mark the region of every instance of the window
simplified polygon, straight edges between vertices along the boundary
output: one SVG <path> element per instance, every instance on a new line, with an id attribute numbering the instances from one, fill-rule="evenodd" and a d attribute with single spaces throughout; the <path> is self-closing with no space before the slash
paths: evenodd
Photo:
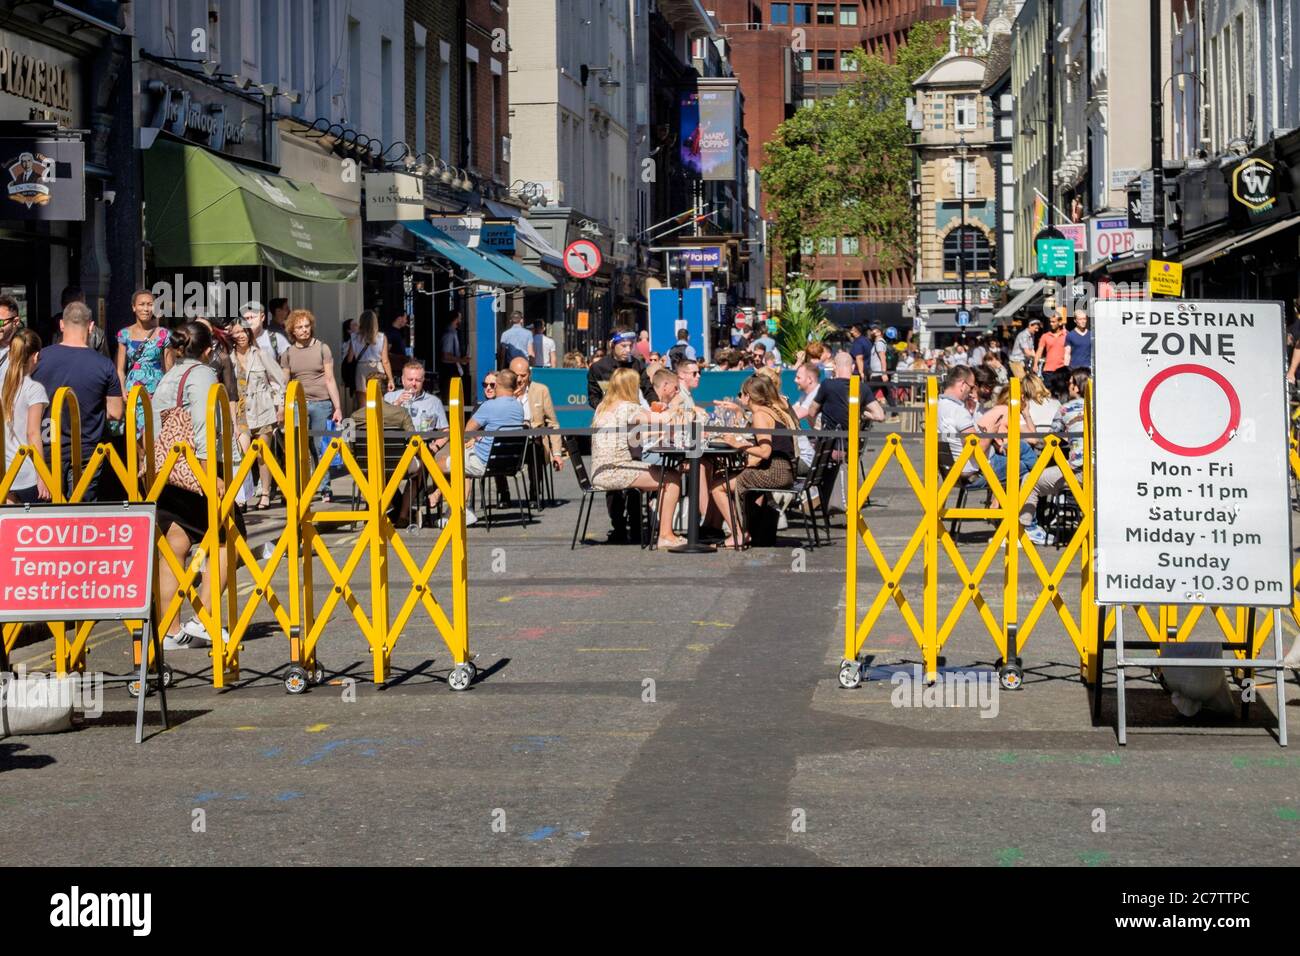
<path id="1" fill-rule="evenodd" d="M 816 98 L 806 97 L 800 100 L 800 108 L 810 108 L 816 103 Z"/>
<path id="2" fill-rule="evenodd" d="M 440 49 L 439 76 L 439 158 L 448 163 L 452 161 L 451 142 L 451 66 L 448 53 Z"/>
<path id="3" fill-rule="evenodd" d="M 785 25 L 789 24 L 790 11 L 788 3 L 773 3 L 771 7 L 771 23 L 774 25 Z"/>
<path id="4" fill-rule="evenodd" d="M 817 6 L 817 24 L 822 25 L 834 25 L 836 16 L 836 8 L 834 3 L 819 3 Z"/>
<path id="5" fill-rule="evenodd" d="M 348 17 L 347 24 L 347 37 L 349 50 L 348 65 L 348 91 L 347 120 L 352 126 L 359 128 L 361 124 L 361 82 L 362 78 L 361 51 L 361 24 L 357 21 Z"/>
<path id="6" fill-rule="evenodd" d="M 857 68 L 857 64 L 852 55 L 852 51 L 846 50 L 840 52 L 839 61 L 839 68 L 841 72 L 855 72 Z"/>
<path id="7" fill-rule="evenodd" d="M 944 177 L 951 180 L 953 184 L 953 197 L 958 200 L 964 199 L 971 200 L 976 198 L 978 170 L 976 160 L 968 156 L 964 161 L 958 156 L 951 160 L 954 166 Z"/>
<path id="8" fill-rule="evenodd" d="M 841 298 L 845 301 L 856 301 L 861 299 L 861 280 L 853 279 L 846 279 L 842 281 L 842 293 Z"/>
<path id="9" fill-rule="evenodd" d="M 800 238 L 800 255 L 812 255 L 814 250 L 814 241 L 809 238 Z"/>
<path id="10" fill-rule="evenodd" d="M 494 74 L 491 78 L 492 87 L 491 120 L 490 124 L 491 132 L 489 147 L 491 154 L 491 172 L 494 176 L 498 174 L 498 153 L 501 147 L 498 135 L 498 117 L 501 106 L 501 76 Z"/>
<path id="11" fill-rule="evenodd" d="M 477 66 L 474 62 L 467 59 L 465 65 L 464 104 L 464 117 L 465 163 L 467 167 L 476 167 L 475 156 L 476 141 L 474 137 L 478 91 L 477 86 Z"/>
<path id="12" fill-rule="evenodd" d="M 381 134 L 385 143 L 392 142 L 394 138 L 393 131 L 393 70 L 392 41 L 385 37 L 381 37 L 381 71 L 380 80 L 382 111 L 381 122 Z"/>
<path id="13" fill-rule="evenodd" d="M 853 26 L 858 25 L 858 9 L 857 5 L 841 4 L 839 11 L 840 21 L 840 25 Z"/>
<path id="14" fill-rule="evenodd" d="M 972 95 L 959 95 L 954 98 L 954 106 L 955 128 L 959 130 L 974 130 L 977 126 L 977 118 L 976 97 Z"/>
<path id="15" fill-rule="evenodd" d="M 964 257 L 966 274 L 992 271 L 992 248 L 987 237 L 978 228 L 967 226 L 955 229 L 945 237 L 943 247 L 943 268 L 946 273 L 958 273 L 962 272 L 961 261 Z"/>
<path id="16" fill-rule="evenodd" d="M 854 236 L 844 236 L 841 241 L 841 250 L 843 255 L 850 256 L 855 256 L 859 254 L 860 246 L 859 238 Z"/>
<path id="17" fill-rule="evenodd" d="M 811 72 L 813 68 L 813 55 L 811 51 L 802 51 L 798 53 L 801 72 Z"/>
<path id="18" fill-rule="evenodd" d="M 834 71 L 836 67 L 836 51 L 832 50 L 817 50 L 817 69 L 820 71 Z"/>
<path id="19" fill-rule="evenodd" d="M 833 237 L 823 237 L 818 240 L 817 249 L 818 255 L 823 255 L 832 256 L 836 254 L 836 239 Z"/>
<path id="20" fill-rule="evenodd" d="M 794 22 L 797 24 L 810 24 L 812 17 L 812 3 L 794 3 Z"/>
<path id="21" fill-rule="evenodd" d="M 414 125 L 415 153 L 418 155 L 428 151 L 426 106 L 427 88 L 427 46 L 423 43 L 417 43 L 415 47 L 415 64 L 414 71 L 415 87 L 414 104 L 415 108 Z"/>

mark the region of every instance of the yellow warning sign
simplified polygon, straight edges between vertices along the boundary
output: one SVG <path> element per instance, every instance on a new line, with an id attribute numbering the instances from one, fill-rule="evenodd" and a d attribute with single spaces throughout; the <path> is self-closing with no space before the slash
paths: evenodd
<path id="1" fill-rule="evenodd" d="M 1165 295 L 1180 296 L 1182 292 L 1182 264 L 1152 259 L 1149 263 L 1149 283 L 1151 293 Z"/>

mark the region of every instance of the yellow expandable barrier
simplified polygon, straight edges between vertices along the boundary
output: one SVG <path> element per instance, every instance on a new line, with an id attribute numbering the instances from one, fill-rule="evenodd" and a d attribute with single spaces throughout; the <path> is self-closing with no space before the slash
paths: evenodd
<path id="1" fill-rule="evenodd" d="M 1085 680 L 1094 684 L 1099 678 L 1099 643 L 1113 631 L 1115 608 L 1108 608 L 1104 620 L 1094 600 L 1094 562 L 1091 385 L 1087 400 L 1082 438 L 1085 466 L 1081 481 L 1069 466 L 1067 452 L 1059 437 L 1045 434 L 1036 464 L 1020 477 L 1020 381 L 1010 379 L 1006 480 L 999 482 L 978 437 L 968 435 L 951 469 L 944 475 L 939 468 L 938 384 L 934 376 L 927 380 L 920 470 L 914 465 L 899 434 L 888 435 L 861 478 L 856 463 L 861 460 L 860 380 L 850 379 L 849 445 L 846 472 L 852 531 L 846 535 L 846 613 L 840 684 L 851 687 L 861 681 L 861 660 L 871 634 L 891 600 L 921 652 L 927 681 L 936 679 L 940 652 L 970 606 L 995 645 L 1003 687 L 1019 687 L 1022 675 L 1020 660 L 1027 639 L 1055 615 L 1075 648 Z M 1247 608 L 1136 607 L 1137 617 L 1150 641 L 1186 640 L 1207 611 L 1228 642 L 1241 644 L 1237 657 L 1257 656 L 1272 630 L 1271 615 L 1255 615 Z M 1053 560 L 1025 537 L 1018 516 L 1046 469 L 1057 468 L 1082 517 Z M 922 514 L 897 559 L 888 558 L 874 535 L 863 508 L 891 466 L 897 468 Z M 972 563 L 968 563 L 950 534 L 946 521 L 993 521 L 996 530 Z M 967 464 L 974 464 L 991 497 L 987 508 L 949 505 Z M 902 579 L 920 556 L 919 615 L 916 588 L 905 588 Z M 859 581 L 860 550 L 865 552 L 875 570 L 870 584 Z M 1070 572 L 1078 572 L 1078 598 L 1069 601 L 1061 592 Z M 958 585 L 957 595 L 941 607 L 940 584 L 952 581 Z M 1300 481 L 1300 452 L 1293 438 L 1290 453 L 1292 472 Z M 1036 596 L 1023 607 L 1021 585 L 1036 587 Z M 1291 616 L 1300 625 L 1300 600 L 1292 600 Z M 1000 616 L 990 605 L 1000 586 Z M 1293 571 L 1293 582 L 1300 587 L 1300 561 Z"/>
<path id="2" fill-rule="evenodd" d="M 169 448 L 161 468 L 155 468 L 151 398 L 139 384 L 131 389 L 127 403 L 125 461 L 111 444 L 100 444 L 86 462 L 82 462 L 79 410 L 72 390 L 61 387 L 51 400 L 51 451 L 48 465 L 41 448 L 23 446 L 0 478 L 0 502 L 6 497 L 22 463 L 30 458 L 56 504 L 81 503 L 98 470 L 112 469 L 130 501 L 157 501 L 178 462 L 185 460 L 199 482 L 208 510 L 206 528 L 187 563 L 176 559 L 161 532 L 158 539 L 154 586 L 157 632 L 164 635 L 188 604 L 212 638 L 213 686 L 220 689 L 239 677 L 239 650 L 259 608 L 266 605 L 289 642 L 288 689 L 297 692 L 323 676 L 316 657 L 318 644 L 340 604 L 350 610 L 371 650 L 375 682 L 388 681 L 393 648 L 418 607 L 426 609 L 456 664 L 448 681 L 455 690 L 467 687 L 477 673 L 469 657 L 467 559 L 463 442 L 464 416 L 460 381 L 454 380 L 448 405 L 451 478 L 444 476 L 424 438 L 414 435 L 393 474 L 385 475 L 382 400 L 376 380 L 367 386 L 363 463 L 341 439 L 333 439 L 312 470 L 306 398 L 297 380 L 286 391 L 283 463 L 265 439 L 255 438 L 236 467 L 233 454 L 233 417 L 228 395 L 219 383 L 209 393 L 204 424 L 208 448 L 217 452 L 202 463 L 188 443 Z M 418 564 L 386 513 L 404 480 L 413 480 L 422 468 L 445 497 L 450 516 L 426 561 Z M 286 520 L 265 559 L 258 559 L 233 517 L 239 487 L 260 463 L 285 498 Z M 340 455 L 366 506 L 360 511 L 317 511 L 312 506 L 313 495 L 329 478 L 330 461 Z M 54 666 L 59 676 L 86 669 L 86 644 L 95 622 L 49 623 L 55 641 Z M 321 526 L 342 522 L 360 523 L 360 538 L 342 564 L 335 561 L 320 534 Z M 431 593 L 430 582 L 450 550 L 451 616 Z M 390 596 L 390 552 L 412 579 L 408 593 Z M 156 569 L 163 561 L 176 578 L 176 590 L 162 594 Z M 350 584 L 365 561 L 370 591 L 363 602 Z M 224 586 L 219 573 L 205 574 L 211 555 L 231 570 Z M 12 651 L 22 625 L 3 626 L 5 652 Z M 127 621 L 139 663 L 142 622 Z M 322 572 L 330 591 L 318 607 L 314 584 Z M 242 567 L 253 580 L 246 596 L 241 596 L 237 573 Z M 273 580 L 282 570 L 288 580 L 279 591 Z M 63 474 L 71 474 L 70 491 L 65 493 Z"/>

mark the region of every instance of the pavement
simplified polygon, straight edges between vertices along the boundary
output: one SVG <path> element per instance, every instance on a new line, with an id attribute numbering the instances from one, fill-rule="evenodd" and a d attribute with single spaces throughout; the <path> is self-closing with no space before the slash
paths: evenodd
<path id="1" fill-rule="evenodd" d="M 890 680 L 921 660 L 895 608 L 871 634 L 869 680 L 853 691 L 838 687 L 845 590 L 843 516 L 837 516 L 833 545 L 807 549 L 795 520 L 776 547 L 688 556 L 592 542 L 569 551 L 579 492 L 568 470 L 556 482 L 561 504 L 538 513 L 533 523 L 469 529 L 471 643 L 482 676 L 468 692 L 453 693 L 445 682 L 451 659 L 430 621 L 418 616 L 395 646 L 395 678 L 383 689 L 370 682 L 368 649 L 351 619 L 333 620 L 318 649 L 332 683 L 290 697 L 281 683 L 288 645 L 264 611 L 243 652 L 241 677 L 231 689 L 214 692 L 202 650 L 168 654 L 180 678 L 169 694 L 173 729 L 158 733 L 155 698 L 150 699 L 151 738 L 133 744 L 134 703 L 120 686 L 106 689 L 105 712 L 69 733 L 0 740 L 0 838 L 44 864 L 507 864 L 550 865 L 727 864 L 1070 865 L 1292 863 L 1300 853 L 1300 757 L 1276 745 L 1272 675 L 1262 675 L 1250 716 L 1180 718 L 1154 680 L 1132 681 L 1129 746 L 1115 744 L 1112 675 L 1096 725 L 1073 646 L 1050 616 L 1027 641 L 1023 689 L 993 693 L 994 646 L 972 606 L 967 608 L 944 650 L 947 669 L 983 675 L 985 695 L 932 708 Z M 885 552 L 899 554 L 920 515 L 898 471 L 892 468 L 866 515 Z M 130 646 L 120 628 L 102 624 L 91 639 L 91 671 L 128 671 Z M 50 642 L 37 640 L 14 652 L 30 669 L 49 662 Z M 417 556 L 429 553 L 436 531 L 402 532 Z M 255 542 L 281 519 L 274 511 L 249 515 Z M 870 599 L 880 581 L 863 557 L 859 600 Z M 588 538 L 602 541 L 608 523 L 598 500 Z M 982 549 L 978 527 L 961 546 L 968 563 Z M 344 530 L 329 538 L 338 557 L 356 533 Z M 1286 694 L 1293 719 L 1300 693 L 1293 673 Z M 960 584 L 945 570 L 943 600 L 950 603 Z M 901 580 L 914 591 L 920 579 L 919 560 Z M 443 568 L 433 590 L 440 601 L 450 592 Z M 368 574 L 352 582 L 364 604 Z"/>

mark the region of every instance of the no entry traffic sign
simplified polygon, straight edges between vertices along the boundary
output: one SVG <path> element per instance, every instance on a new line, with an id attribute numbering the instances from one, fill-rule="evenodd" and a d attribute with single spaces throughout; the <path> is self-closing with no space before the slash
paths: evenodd
<path id="1" fill-rule="evenodd" d="M 1161 301 L 1151 302 L 1096 301 L 1095 389 L 1096 477 L 1095 487 L 1096 599 L 1101 604 L 1178 604 L 1267 607 L 1291 605 L 1291 536 L 1286 399 L 1282 369 L 1283 314 L 1280 302 Z"/>
<path id="2" fill-rule="evenodd" d="M 0 621 L 59 621 L 125 619 L 148 619 L 152 600 L 151 585 L 155 537 L 155 506 L 140 503 L 129 505 L 62 505 L 24 509 L 0 509 Z"/>

